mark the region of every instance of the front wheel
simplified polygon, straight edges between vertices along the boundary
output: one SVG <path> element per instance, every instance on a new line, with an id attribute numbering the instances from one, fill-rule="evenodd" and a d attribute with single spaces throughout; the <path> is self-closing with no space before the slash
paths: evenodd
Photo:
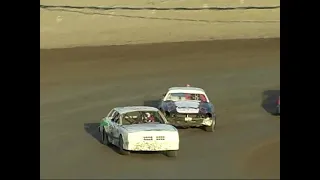
<path id="1" fill-rule="evenodd" d="M 119 141 L 119 153 L 122 155 L 129 155 L 130 153 L 131 152 L 124 149 L 123 148 L 123 139 L 121 135 L 120 134 Z"/>
<path id="2" fill-rule="evenodd" d="M 105 145 L 110 145 L 111 144 L 109 140 L 108 136 L 104 129 L 103 129 L 101 133 L 101 143 Z"/>
<path id="3" fill-rule="evenodd" d="M 210 125 L 212 126 L 205 126 L 204 129 L 205 131 L 210 132 L 214 132 L 215 131 L 216 123 L 216 117 L 214 117 L 213 120 L 212 124 Z"/>

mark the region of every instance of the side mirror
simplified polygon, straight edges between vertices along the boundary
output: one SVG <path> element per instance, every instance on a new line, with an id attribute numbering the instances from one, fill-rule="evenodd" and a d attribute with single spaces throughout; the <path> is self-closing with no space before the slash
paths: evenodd
<path id="1" fill-rule="evenodd" d="M 165 95 L 167 94 L 162 94 L 163 97 L 167 96 Z"/>

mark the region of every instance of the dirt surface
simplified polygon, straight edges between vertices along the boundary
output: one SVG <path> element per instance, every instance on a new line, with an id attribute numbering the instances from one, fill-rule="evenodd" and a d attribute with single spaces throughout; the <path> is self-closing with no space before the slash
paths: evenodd
<path id="1" fill-rule="evenodd" d="M 153 7 L 200 7 L 204 5 L 213 6 L 221 6 L 225 7 L 236 6 L 264 6 L 279 5 L 281 0 L 258 0 L 260 1 L 254 0 L 134 0 L 136 1 L 128 0 L 107 0 L 109 1 L 101 0 L 71 0 L 67 1 L 63 0 L 40 0 L 40 4 L 51 5 L 61 5 L 84 6 L 104 6 L 108 7 L 119 6 L 142 7 L 144 6 Z"/>
<path id="2" fill-rule="evenodd" d="M 113 0 L 109 1 L 101 0 L 80 0 L 76 1 L 48 0 L 40 0 L 40 48 L 54 48 L 96 45 L 135 44 L 157 42 L 171 42 L 190 41 L 214 39 L 231 39 L 280 37 L 280 0 L 202 0 L 168 0 L 170 1 L 162 0 Z M 240 7 L 244 8 L 240 9 L 219 10 L 215 9 L 207 10 L 208 7 L 229 7 L 233 8 Z M 262 8 L 244 9 L 250 6 L 260 7 Z M 119 5 L 120 6 L 128 9 L 118 9 Z M 107 7 L 112 9 L 102 9 Z"/>
<path id="3" fill-rule="evenodd" d="M 270 99 L 270 91 L 274 97 L 279 92 L 280 84 L 280 39 L 262 39 L 258 40 L 233 40 L 177 43 L 123 46 L 87 47 L 68 49 L 40 50 L 41 74 L 40 84 L 41 90 L 40 113 L 40 143 L 41 151 L 40 156 L 41 178 L 73 178 L 77 179 L 114 178 L 142 178 L 146 179 L 175 178 L 197 179 L 204 178 L 208 179 L 217 178 L 280 178 L 280 119 L 271 114 L 274 101 Z M 217 132 L 208 133 L 198 129 L 192 129 L 180 130 L 181 141 L 179 154 L 176 159 L 171 159 L 161 154 L 139 154 L 135 153 L 129 156 L 118 155 L 113 149 L 102 145 L 98 142 L 97 124 L 102 117 L 106 116 L 111 107 L 129 105 L 148 105 L 152 101 L 158 99 L 170 86 L 183 85 L 187 83 L 204 88 L 215 105 L 218 116 Z"/>

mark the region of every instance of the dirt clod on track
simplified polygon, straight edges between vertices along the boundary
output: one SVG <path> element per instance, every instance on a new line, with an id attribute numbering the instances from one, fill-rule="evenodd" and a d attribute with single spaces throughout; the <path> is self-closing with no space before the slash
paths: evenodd
<path id="1" fill-rule="evenodd" d="M 41 178 L 73 178 L 77 179 L 112 178 L 141 178 L 145 179 L 164 178 L 251 178 L 280 178 L 280 119 L 271 113 L 273 100 L 268 97 L 271 91 L 274 98 L 280 91 L 280 39 L 258 39 L 254 40 L 230 40 L 140 45 L 95 47 L 85 47 L 69 49 L 40 50 L 41 64 L 40 71 L 41 75 L 40 84 L 41 90 L 40 113 Z M 180 150 L 177 158 L 171 159 L 156 153 L 134 153 L 129 156 L 120 156 L 113 149 L 100 144 L 96 124 L 113 106 L 136 105 L 143 105 L 158 99 L 171 86 L 188 84 L 204 88 L 215 105 L 219 120 L 216 132 L 212 133 L 207 133 L 199 129 L 186 129 L 180 131 Z"/>

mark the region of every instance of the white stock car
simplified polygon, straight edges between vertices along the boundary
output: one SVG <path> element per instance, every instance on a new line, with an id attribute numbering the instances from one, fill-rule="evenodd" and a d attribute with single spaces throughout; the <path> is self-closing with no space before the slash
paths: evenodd
<path id="1" fill-rule="evenodd" d="M 164 116 L 157 108 L 145 106 L 130 106 L 126 107 L 119 107 L 112 109 L 106 117 L 101 120 L 99 128 L 99 132 L 101 133 L 101 140 L 103 144 L 108 145 L 116 145 L 119 149 L 119 154 L 126 155 L 130 154 L 130 151 L 158 151 L 163 152 L 169 157 L 176 157 L 179 149 L 179 134 L 177 129 L 173 126 L 169 124 Z"/>
<path id="2" fill-rule="evenodd" d="M 188 87 L 172 87 L 168 89 L 167 93 L 164 94 L 159 106 L 160 111 L 164 114 L 169 123 L 177 127 L 202 127 L 205 131 L 210 132 L 214 132 L 215 130 L 217 118 L 216 119 L 216 114 L 214 106 L 208 97 L 205 91 L 201 88 L 186 86 Z"/>

